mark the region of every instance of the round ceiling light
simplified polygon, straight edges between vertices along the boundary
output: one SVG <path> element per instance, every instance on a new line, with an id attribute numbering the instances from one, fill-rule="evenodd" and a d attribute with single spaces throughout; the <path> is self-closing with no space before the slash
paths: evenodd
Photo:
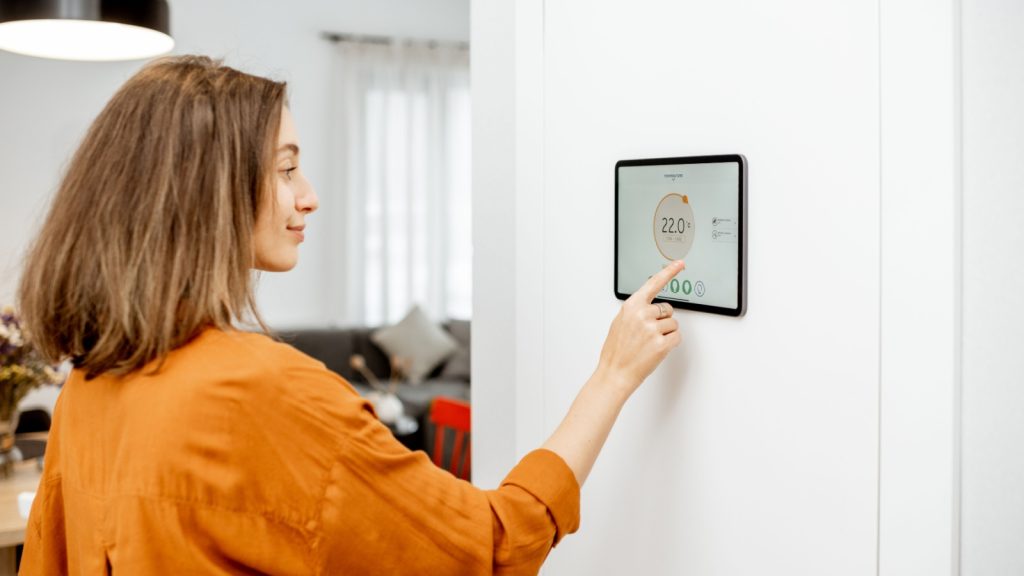
<path id="1" fill-rule="evenodd" d="M 0 49 L 27 55 L 58 59 L 104 61 L 142 59 L 166 53 L 173 49 L 174 42 L 169 33 L 167 0 L 8 0 L 0 3 Z"/>

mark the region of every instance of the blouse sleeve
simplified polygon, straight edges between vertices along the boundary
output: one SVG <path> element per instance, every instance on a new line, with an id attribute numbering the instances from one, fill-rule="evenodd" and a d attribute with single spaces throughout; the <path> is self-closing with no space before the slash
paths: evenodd
<path id="1" fill-rule="evenodd" d="M 367 401 L 352 398 L 353 410 L 345 410 L 346 437 L 328 474 L 321 509 L 320 541 L 314 542 L 314 552 L 321 559 L 324 573 L 536 574 L 550 550 L 565 535 L 578 528 L 580 488 L 570 468 L 556 453 L 539 449 L 526 455 L 495 490 L 482 490 L 436 467 L 423 452 L 409 452 L 377 419 Z"/>

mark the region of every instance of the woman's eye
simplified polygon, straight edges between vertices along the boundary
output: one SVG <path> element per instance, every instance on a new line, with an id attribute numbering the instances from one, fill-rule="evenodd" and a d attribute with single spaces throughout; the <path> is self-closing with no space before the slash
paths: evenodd
<path id="1" fill-rule="evenodd" d="M 293 172 L 298 168 L 294 167 L 291 167 L 293 168 L 287 168 L 281 171 L 284 175 L 286 179 L 290 181 L 292 178 L 292 172 Z"/>

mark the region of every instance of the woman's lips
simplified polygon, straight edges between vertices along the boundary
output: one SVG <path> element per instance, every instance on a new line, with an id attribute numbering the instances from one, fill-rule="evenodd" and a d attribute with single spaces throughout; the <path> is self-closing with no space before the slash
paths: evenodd
<path id="1" fill-rule="evenodd" d="M 296 236 L 300 242 L 304 241 L 304 226 L 300 227 L 288 227 L 289 232 Z"/>

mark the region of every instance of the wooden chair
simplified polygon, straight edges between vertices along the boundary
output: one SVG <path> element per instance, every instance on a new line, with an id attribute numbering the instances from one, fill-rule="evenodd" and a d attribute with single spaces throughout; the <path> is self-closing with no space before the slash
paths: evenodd
<path id="1" fill-rule="evenodd" d="M 446 397 L 437 397 L 432 401 L 429 418 L 431 423 L 435 426 L 434 439 L 433 462 L 439 467 L 447 470 L 457 477 L 468 481 L 470 477 L 471 463 L 471 445 L 470 440 L 471 420 L 470 403 Z M 452 430 L 454 434 L 454 439 L 450 456 L 445 466 L 444 451 L 447 430 Z"/>

